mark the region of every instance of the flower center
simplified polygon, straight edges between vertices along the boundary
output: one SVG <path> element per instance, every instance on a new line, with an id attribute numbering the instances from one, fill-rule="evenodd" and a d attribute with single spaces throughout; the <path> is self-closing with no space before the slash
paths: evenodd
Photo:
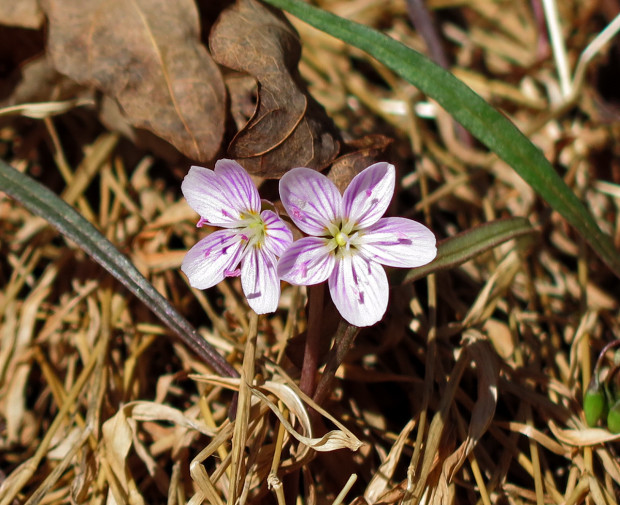
<path id="1" fill-rule="evenodd" d="M 359 244 L 360 232 L 342 227 L 338 228 L 334 226 L 335 230 L 329 230 L 332 237 L 328 242 L 328 247 L 330 251 L 332 251 L 339 257 L 346 255 L 352 255 L 357 253 Z"/>
<path id="2" fill-rule="evenodd" d="M 248 213 L 241 216 L 242 220 L 239 227 L 242 239 L 248 242 L 248 246 L 253 247 L 260 247 L 263 245 L 267 232 L 265 223 L 260 215 L 253 213 Z"/>
<path id="3" fill-rule="evenodd" d="M 338 246 L 342 247 L 346 245 L 347 243 L 349 238 L 346 234 L 341 231 L 339 231 L 334 237 L 335 240 Z"/>

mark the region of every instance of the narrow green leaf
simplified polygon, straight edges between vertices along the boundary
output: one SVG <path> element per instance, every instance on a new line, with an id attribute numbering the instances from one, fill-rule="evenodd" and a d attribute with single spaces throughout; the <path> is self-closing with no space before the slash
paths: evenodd
<path id="1" fill-rule="evenodd" d="M 455 267 L 511 239 L 533 234 L 536 231 L 525 218 L 518 217 L 498 220 L 478 226 L 442 241 L 438 245 L 438 251 L 436 259 L 427 265 L 409 270 L 393 270 L 391 277 L 392 284 L 412 282 L 435 272 Z"/>
<path id="2" fill-rule="evenodd" d="M 514 124 L 453 75 L 436 64 L 420 53 L 373 29 L 339 17 L 298 0 L 262 0 L 266 3 L 285 10 L 311 25 L 353 46 L 365 51 L 437 102 L 480 141 L 507 163 L 555 210 L 561 214 L 582 236 L 615 274 L 620 278 L 620 254 L 616 250 L 610 238 L 601 231 L 589 212 L 556 172 L 539 149 L 520 132 Z"/>
<path id="3" fill-rule="evenodd" d="M 64 235 L 73 241 L 119 281 L 148 307 L 187 345 L 203 359 L 208 366 L 223 376 L 239 376 L 236 372 L 213 347 L 200 336 L 192 326 L 142 275 L 130 261 L 88 221 L 50 190 L 27 175 L 20 173 L 0 159 L 0 189 L 19 202 L 31 212 L 45 219 Z"/>

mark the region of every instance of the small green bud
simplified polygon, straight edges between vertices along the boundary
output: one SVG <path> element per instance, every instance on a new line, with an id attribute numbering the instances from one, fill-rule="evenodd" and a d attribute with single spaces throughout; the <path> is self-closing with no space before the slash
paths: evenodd
<path id="1" fill-rule="evenodd" d="M 611 407 L 607 416 L 607 426 L 610 432 L 615 433 L 620 433 L 620 399 Z"/>
<path id="2" fill-rule="evenodd" d="M 595 427 L 603 417 L 607 408 L 606 400 L 603 391 L 600 389 L 588 389 L 585 395 L 583 407 L 587 424 L 591 427 Z"/>
<path id="3" fill-rule="evenodd" d="M 593 427 L 597 425 L 601 419 L 607 416 L 608 410 L 608 403 L 609 399 L 599 381 L 597 373 L 595 373 L 591 378 L 589 385 L 584 396 L 583 406 L 586 420 L 588 426 Z"/>

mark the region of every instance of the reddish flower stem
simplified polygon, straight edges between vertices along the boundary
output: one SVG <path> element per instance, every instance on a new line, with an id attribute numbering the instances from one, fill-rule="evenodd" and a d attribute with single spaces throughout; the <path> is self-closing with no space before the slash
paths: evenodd
<path id="1" fill-rule="evenodd" d="M 321 344 L 320 346 L 324 298 L 324 283 L 308 287 L 309 305 L 308 325 L 304 353 L 300 382 L 300 389 L 311 398 L 314 393 L 316 385 L 316 376 L 319 364 Z"/>
<path id="2" fill-rule="evenodd" d="M 349 324 L 342 320 L 336 334 L 334 345 L 331 351 L 323 374 L 316 390 L 313 400 L 320 406 L 329 395 L 332 389 L 332 382 L 335 376 L 337 370 L 342 363 L 353 343 L 361 328 Z"/>

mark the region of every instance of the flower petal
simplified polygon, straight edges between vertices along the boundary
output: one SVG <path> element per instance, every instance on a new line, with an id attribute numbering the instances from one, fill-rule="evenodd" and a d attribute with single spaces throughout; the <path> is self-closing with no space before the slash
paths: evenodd
<path id="1" fill-rule="evenodd" d="M 384 265 L 395 267 L 408 268 L 418 267 L 427 264 L 435 258 L 437 253 L 435 236 L 427 227 L 415 221 L 400 217 L 382 218 L 376 223 L 365 230 L 363 235 L 358 239 L 359 247 L 363 255 Z"/>
<path id="2" fill-rule="evenodd" d="M 249 174 L 240 164 L 233 160 L 225 159 L 221 159 L 216 162 L 214 170 L 215 174 L 219 177 L 226 191 L 225 197 L 233 208 L 243 212 L 252 211 L 258 214 L 261 208 L 261 201 L 259 193 Z"/>
<path id="3" fill-rule="evenodd" d="M 366 227 L 375 223 L 384 215 L 393 197 L 395 185 L 395 167 L 387 162 L 380 162 L 370 166 L 355 176 L 345 191 L 343 197 L 343 216 L 348 220 L 344 227 L 347 234 L 354 228 L 358 229 Z"/>
<path id="4" fill-rule="evenodd" d="M 252 247 L 242 261 L 241 272 L 241 281 L 243 290 L 249 305 L 257 314 L 263 314 L 273 312 L 277 309 L 280 293 L 280 282 L 276 270 L 276 259 L 274 255 L 262 248 Z"/>
<path id="5" fill-rule="evenodd" d="M 249 176 L 240 165 L 230 160 L 219 160 L 216 164 L 216 172 L 202 167 L 192 166 L 181 184 L 182 191 L 190 207 L 201 216 L 200 223 L 205 225 L 205 221 L 211 225 L 229 228 L 237 226 L 242 213 L 246 214 L 250 211 L 259 212 L 260 208 L 260 199 L 257 190 Z"/>
<path id="6" fill-rule="evenodd" d="M 291 231 L 282 219 L 274 212 L 270 210 L 261 211 L 261 217 L 265 225 L 266 235 L 264 246 L 266 249 L 277 257 L 280 257 L 284 252 L 293 242 L 293 235 Z"/>
<path id="7" fill-rule="evenodd" d="M 340 210 L 342 197 L 334 184 L 325 176 L 314 170 L 302 167 L 298 167 L 291 170 L 282 177 L 279 184 L 279 188 L 281 200 L 288 214 L 299 229 L 308 234 L 319 236 L 325 235 L 328 227 L 341 219 Z"/>
<path id="8" fill-rule="evenodd" d="M 292 284 L 299 285 L 312 285 L 320 283 L 326 280 L 332 272 L 335 265 L 335 255 L 328 248 L 326 239 L 319 237 L 306 237 L 296 241 L 284 252 L 278 264 L 278 274 L 280 278 Z"/>
<path id="9" fill-rule="evenodd" d="M 337 260 L 335 269 L 329 279 L 329 285 L 330 293 L 336 307 L 344 319 L 353 325 L 362 327 L 373 325 L 382 318 L 387 308 L 389 292 L 389 287 L 385 270 L 377 263 L 367 259 L 359 254 L 354 255 L 346 255 Z"/>
<path id="10" fill-rule="evenodd" d="M 239 234 L 226 229 L 214 232 L 201 240 L 190 249 L 184 258 L 181 269 L 188 278 L 191 286 L 198 289 L 207 289 L 217 284 L 227 276 L 234 275 L 235 269 L 243 255 L 245 243 Z"/>

